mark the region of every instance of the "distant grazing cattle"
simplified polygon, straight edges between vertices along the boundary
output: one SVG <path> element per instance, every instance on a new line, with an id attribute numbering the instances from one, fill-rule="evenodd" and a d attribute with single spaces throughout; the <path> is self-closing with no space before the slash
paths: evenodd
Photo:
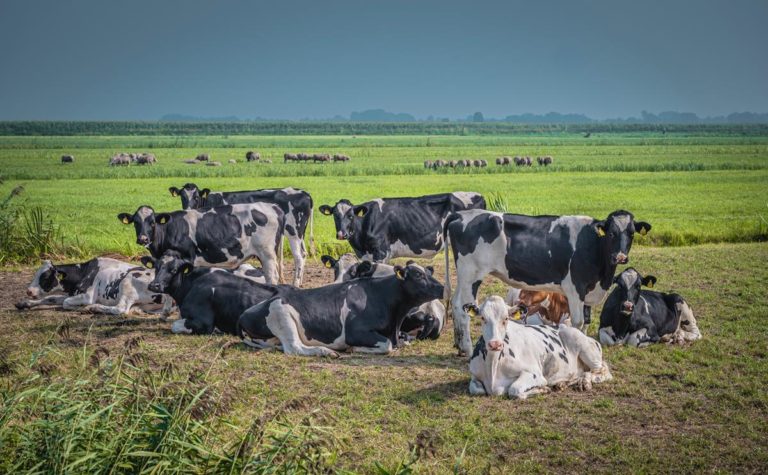
<path id="1" fill-rule="evenodd" d="M 262 163 L 267 164 L 271 164 L 272 162 L 272 160 L 270 159 L 264 159 L 259 161 Z"/>
<path id="2" fill-rule="evenodd" d="M 537 157 L 537 161 L 540 166 L 546 166 L 551 165 L 553 160 L 551 156 L 544 156 L 540 157 Z"/>
<path id="3" fill-rule="evenodd" d="M 246 160 L 246 161 L 250 162 L 253 161 L 257 161 L 261 159 L 260 153 L 258 152 L 248 151 L 245 156 Z"/>
<path id="4" fill-rule="evenodd" d="M 209 161 L 210 157 L 209 154 L 205 153 L 200 153 L 202 154 L 198 154 L 195 159 L 198 161 Z"/>
<path id="5" fill-rule="evenodd" d="M 310 243 L 314 244 L 313 227 L 313 201 L 311 195 L 303 190 L 292 188 L 255 190 L 251 191 L 213 192 L 207 188 L 199 189 L 195 183 L 187 183 L 180 189 L 176 187 L 168 188 L 171 195 L 180 197 L 182 209 L 201 209 L 209 207 L 248 203 L 273 203 L 280 207 L 285 215 L 285 236 L 288 240 L 295 266 L 294 285 L 300 286 L 303 278 L 305 259 L 307 252 L 304 241 L 308 225 L 310 229 Z"/>
<path id="6" fill-rule="evenodd" d="M 61 158 L 61 163 L 74 163 L 74 156 L 70 155 L 62 155 Z"/>
<path id="7" fill-rule="evenodd" d="M 120 153 L 111 157 L 109 161 L 109 166 L 123 166 L 123 165 L 127 166 L 131 164 L 131 159 L 129 155 L 124 153 Z"/>
<path id="8" fill-rule="evenodd" d="M 153 164 L 157 162 L 155 155 L 150 153 L 143 153 L 137 155 L 135 160 L 136 164 L 141 165 Z"/>
<path id="9" fill-rule="evenodd" d="M 506 396 L 517 399 L 524 399 L 530 396 L 549 392 L 552 387 L 574 386 L 582 390 L 590 390 L 593 383 L 600 383 L 613 379 L 608 366 L 603 360 L 600 343 L 571 327 L 563 326 L 558 328 L 538 325 L 525 325 L 518 322 L 522 309 L 518 307 L 508 307 L 499 296 L 491 296 L 479 307 L 470 303 L 463 308 L 470 316 L 482 316 L 482 334 L 475 345 L 470 362 L 471 381 L 468 388 L 471 395 Z"/>
<path id="10" fill-rule="evenodd" d="M 245 343 L 258 348 L 273 347 L 280 344 L 285 353 L 298 355 L 337 356 L 337 351 L 348 351 L 381 354 L 387 354 L 398 346 L 401 324 L 408 310 L 442 296 L 443 287 L 427 270 L 412 264 L 405 267 L 395 266 L 395 274 L 389 277 L 356 279 L 313 289 L 299 289 L 287 286 L 280 288 L 276 296 L 247 310 L 240 318 L 239 328 Z"/>
<path id="11" fill-rule="evenodd" d="M 645 233 L 652 228 L 648 223 L 635 221 L 631 213 L 621 210 L 612 213 L 603 221 L 584 216 L 529 216 L 477 210 L 469 210 L 452 214 L 446 219 L 444 236 L 452 248 L 457 276 L 457 290 L 451 302 L 453 311 L 455 343 L 460 352 L 468 355 L 471 348 L 469 329 L 469 318 L 463 311 L 464 304 L 474 303 L 482 280 L 487 274 L 492 274 L 511 286 L 524 289 L 563 292 L 568 300 L 573 327 L 581 329 L 584 323 L 584 305 L 591 306 L 601 303 L 612 283 L 617 265 L 627 263 L 635 232 Z M 446 276 L 450 267 L 446 252 Z M 450 296 L 450 280 L 446 284 Z"/>
<path id="12" fill-rule="evenodd" d="M 175 250 L 195 266 L 235 268 L 252 257 L 260 259 L 267 283 L 274 284 L 279 281 L 278 256 L 282 254 L 282 237 L 285 226 L 285 215 L 277 205 L 265 203 L 249 203 L 194 210 L 175 211 L 170 213 L 156 213 L 150 206 L 140 206 L 135 213 L 120 213 L 117 218 L 124 224 L 134 224 L 138 244 L 145 246 L 154 258 L 160 258 L 167 250 Z"/>
<path id="13" fill-rule="evenodd" d="M 236 334 L 237 323 L 241 314 L 250 307 L 276 295 L 276 288 L 260 284 L 264 279 L 258 270 L 249 265 L 245 264 L 233 272 L 222 269 L 204 268 L 193 269 L 192 265 L 177 252 L 170 250 L 157 259 L 147 255 L 141 258 L 143 264 L 155 269 L 155 279 L 148 285 L 153 291 L 171 295 L 179 307 L 180 318 L 173 323 L 172 328 L 173 333 L 210 334 L 216 329 L 229 334 Z"/>
<path id="14" fill-rule="evenodd" d="M 217 167 L 222 165 L 221 162 L 217 161 L 210 161 L 205 164 L 207 166 Z"/>
<path id="15" fill-rule="evenodd" d="M 508 305 L 513 306 L 523 306 L 528 309 L 524 317 L 524 323 L 529 324 L 541 324 L 557 326 L 562 323 L 570 325 L 570 318 L 568 302 L 564 295 L 556 292 L 525 290 L 516 288 L 510 288 L 505 300 Z"/>
<path id="16" fill-rule="evenodd" d="M 608 345 L 624 344 L 637 347 L 642 347 L 659 342 L 683 343 L 700 339 L 701 335 L 692 311 L 688 304 L 680 295 L 663 293 L 640 289 L 642 285 L 652 287 L 657 279 L 650 275 L 644 277 L 633 268 L 628 268 L 615 278 L 616 287 L 607 298 L 601 314 L 599 336 L 601 343 Z"/>
<path id="17" fill-rule="evenodd" d="M 95 258 L 83 263 L 75 264 L 53 264 L 49 261 L 45 261 L 35 274 L 31 283 L 27 289 L 27 295 L 32 300 L 23 300 L 15 304 L 18 309 L 26 309 L 44 305 L 55 305 L 67 310 L 79 310 L 97 313 L 116 315 L 128 314 L 134 306 L 144 310 L 158 311 L 161 304 L 164 316 L 170 314 L 173 301 L 161 293 L 148 290 L 148 286 L 154 277 L 154 272 L 143 267 L 109 258 Z"/>
<path id="18" fill-rule="evenodd" d="M 237 162 L 237 160 L 233 159 L 229 159 L 228 162 L 230 164 L 236 164 Z"/>
<path id="19" fill-rule="evenodd" d="M 298 161 L 299 159 L 297 155 L 295 154 L 289 153 L 285 153 L 284 156 L 284 163 L 286 163 L 290 161 Z"/>
<path id="20" fill-rule="evenodd" d="M 346 155 L 342 154 L 334 154 L 332 158 L 334 162 L 346 162 L 350 161 L 350 157 Z"/>
<path id="21" fill-rule="evenodd" d="M 331 158 L 329 154 L 314 154 L 312 157 L 313 162 L 328 162 L 332 159 Z"/>
<path id="22" fill-rule="evenodd" d="M 408 310 L 401 327 L 402 332 L 418 339 L 437 339 L 441 333 L 445 320 L 445 307 L 439 298 Z M 360 261 L 352 254 L 344 254 L 337 260 L 327 255 L 322 256 L 321 260 L 326 267 L 332 269 L 334 273 L 334 283 L 339 283 L 358 278 L 374 278 L 390 276 L 395 274 L 394 266 L 381 263 L 372 263 L 368 261 Z M 425 268 L 430 274 L 434 272 L 431 267 Z M 413 263 L 409 260 L 408 264 Z"/>
<path id="23" fill-rule="evenodd" d="M 455 160 L 450 160 L 448 164 L 451 168 L 455 168 L 457 165 L 457 161 Z"/>
<path id="24" fill-rule="evenodd" d="M 398 257 L 412 257 L 431 258 L 443 248 L 442 226 L 447 216 L 454 211 L 479 208 L 484 209 L 486 204 L 482 195 L 472 192 L 455 192 L 411 198 L 380 198 L 354 206 L 349 200 L 343 199 L 332 206 L 322 205 L 319 209 L 321 213 L 334 218 L 337 240 L 348 240 L 356 255 L 361 258 L 379 262 Z"/>
<path id="25" fill-rule="evenodd" d="M 297 156 L 298 160 L 303 161 L 309 161 L 313 159 L 313 155 L 310 155 L 306 153 L 298 153 Z"/>
<path id="26" fill-rule="evenodd" d="M 472 162 L 474 167 L 478 167 L 478 168 L 482 166 L 482 164 L 481 160 L 477 159 L 476 160 L 472 160 L 474 161 Z"/>
<path id="27" fill-rule="evenodd" d="M 425 160 L 424 163 L 424 168 L 428 169 L 432 168 L 433 164 L 433 161 L 429 160 Z"/>

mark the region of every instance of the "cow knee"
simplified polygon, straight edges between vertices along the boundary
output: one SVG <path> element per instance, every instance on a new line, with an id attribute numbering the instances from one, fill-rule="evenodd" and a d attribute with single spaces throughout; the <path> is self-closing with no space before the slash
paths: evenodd
<path id="1" fill-rule="evenodd" d="M 612 328 L 608 327 L 600 329 L 598 333 L 600 344 L 607 346 L 612 346 L 617 344 L 616 338 Z"/>

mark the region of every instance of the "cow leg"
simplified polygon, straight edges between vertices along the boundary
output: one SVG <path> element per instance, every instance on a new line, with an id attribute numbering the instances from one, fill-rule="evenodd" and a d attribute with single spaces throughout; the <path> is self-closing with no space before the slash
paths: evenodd
<path id="1" fill-rule="evenodd" d="M 643 348 L 648 346 L 651 344 L 659 341 L 659 337 L 654 335 L 646 328 L 642 328 L 629 335 L 625 338 L 625 344 L 629 346 L 633 346 L 639 348 Z"/>
<path id="2" fill-rule="evenodd" d="M 282 350 L 282 347 L 280 343 L 279 339 L 273 337 L 271 338 L 263 339 L 253 338 L 246 334 L 242 334 L 242 340 L 245 345 L 259 350 L 278 349 Z"/>
<path id="3" fill-rule="evenodd" d="M 32 308 L 37 306 L 50 305 L 60 305 L 69 297 L 66 295 L 50 295 L 38 300 L 23 300 L 15 304 L 17 309 L 27 309 Z"/>
<path id="4" fill-rule="evenodd" d="M 586 327 L 584 324 L 584 302 L 575 290 L 570 290 L 570 289 L 565 292 L 567 298 L 571 317 L 572 327 L 580 330 L 586 334 Z"/>
<path id="5" fill-rule="evenodd" d="M 459 351 L 459 356 L 467 356 L 472 354 L 472 344 L 470 332 L 470 318 L 463 309 L 464 304 L 475 303 L 478 289 L 484 275 L 477 275 L 458 276 L 457 288 L 451 302 L 454 322 L 454 345 Z"/>
<path id="6" fill-rule="evenodd" d="M 289 234 L 288 240 L 292 255 L 294 259 L 294 275 L 293 286 L 300 287 L 303 279 L 306 251 L 303 240 L 296 235 L 290 236 Z"/>
<path id="7" fill-rule="evenodd" d="M 264 272 L 265 279 L 267 284 L 276 285 L 280 283 L 280 273 L 278 267 L 278 257 L 274 251 L 267 251 L 265 255 L 261 253 L 258 257 Z"/>
<path id="8" fill-rule="evenodd" d="M 470 381 L 469 388 L 470 395 L 477 396 L 483 396 L 488 395 L 484 385 L 481 381 L 477 379 L 473 376 Z"/>
<path id="9" fill-rule="evenodd" d="M 346 342 L 350 347 L 353 352 L 367 353 L 372 354 L 388 354 L 392 352 L 393 348 L 392 341 L 373 330 L 367 331 L 360 331 L 356 332 L 350 328 L 347 332 L 355 332 L 351 335 L 346 335 Z"/>
<path id="10" fill-rule="evenodd" d="M 269 306 L 269 313 L 266 317 L 267 326 L 272 334 L 279 339 L 282 345 L 284 353 L 288 354 L 306 356 L 327 356 L 338 357 L 338 353 L 328 348 L 321 346 L 317 346 L 311 347 L 304 344 L 300 336 L 298 326 L 296 322 L 299 318 L 298 312 L 290 306 L 274 302 Z"/>
<path id="11" fill-rule="evenodd" d="M 62 308 L 65 310 L 77 310 L 84 306 L 90 305 L 93 301 L 92 294 L 88 293 L 81 294 L 66 298 L 62 303 Z"/>
<path id="12" fill-rule="evenodd" d="M 546 380 L 542 374 L 525 371 L 519 375 L 517 380 L 511 384 L 507 390 L 508 397 L 522 400 L 527 398 L 528 396 L 546 393 L 550 391 Z"/>
<path id="13" fill-rule="evenodd" d="M 173 322 L 171 329 L 172 333 L 177 334 L 191 334 L 192 330 L 186 327 L 186 319 L 180 318 Z"/>
<path id="14" fill-rule="evenodd" d="M 83 308 L 83 311 L 100 314 L 119 315 L 128 314 L 131 307 L 132 303 L 121 302 L 114 306 L 108 306 L 100 304 L 92 304 L 87 306 Z"/>
<path id="15" fill-rule="evenodd" d="M 686 302 L 678 302 L 676 305 L 680 318 L 680 327 L 678 332 L 684 341 L 694 341 L 701 338 L 701 334 L 698 328 L 696 320 L 692 311 Z"/>
<path id="16" fill-rule="evenodd" d="M 605 328 L 600 328 L 598 333 L 600 344 L 607 346 L 613 346 L 622 343 L 622 341 L 617 339 L 612 327 L 603 327 Z"/>

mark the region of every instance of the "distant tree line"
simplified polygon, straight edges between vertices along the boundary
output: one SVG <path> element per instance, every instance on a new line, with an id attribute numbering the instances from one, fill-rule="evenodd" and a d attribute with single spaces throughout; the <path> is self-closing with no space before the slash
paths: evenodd
<path id="1" fill-rule="evenodd" d="M 138 135 L 311 135 L 497 135 L 575 133 L 589 134 L 602 133 L 687 133 L 721 135 L 768 135 L 768 124 L 737 124 L 613 123 L 605 122 L 572 124 L 492 122 L 486 120 L 482 122 L 364 122 L 334 121 L 330 122 L 248 121 L 229 122 L 221 121 L 200 122 L 136 121 L 0 121 L 0 136 L 63 136 L 86 135 L 100 136 L 117 135 L 125 136 Z"/>

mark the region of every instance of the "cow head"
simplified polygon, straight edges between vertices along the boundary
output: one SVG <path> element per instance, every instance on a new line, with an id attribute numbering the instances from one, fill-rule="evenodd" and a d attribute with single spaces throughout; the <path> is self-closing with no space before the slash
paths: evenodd
<path id="1" fill-rule="evenodd" d="M 654 286 L 657 280 L 655 276 L 649 275 L 644 277 L 637 271 L 633 268 L 626 269 L 613 280 L 616 285 L 616 291 L 619 295 L 620 307 L 620 312 L 625 315 L 632 315 L 635 307 L 639 299 L 641 291 L 641 286 L 645 286 L 650 288 Z"/>
<path id="2" fill-rule="evenodd" d="M 181 280 L 194 269 L 192 265 L 188 260 L 182 258 L 178 252 L 171 250 L 165 253 L 158 259 L 148 256 L 142 256 L 141 261 L 145 267 L 155 270 L 155 276 L 152 282 L 148 285 L 148 289 L 153 292 L 164 293 L 172 286 L 177 287 L 181 284 Z"/>
<path id="3" fill-rule="evenodd" d="M 65 277 L 49 260 L 45 260 L 40 268 L 36 272 L 32 281 L 26 291 L 27 296 L 31 298 L 36 299 L 53 292 L 64 290 L 60 282 Z"/>
<path id="4" fill-rule="evenodd" d="M 342 199 L 332 207 L 328 205 L 321 205 L 318 210 L 323 214 L 329 216 L 333 216 L 336 229 L 336 237 L 340 240 L 345 240 L 352 236 L 358 228 L 357 224 L 361 218 L 365 216 L 368 212 L 368 207 L 364 205 L 355 206 L 348 200 Z"/>
<path id="5" fill-rule="evenodd" d="M 644 222 L 635 222 L 631 212 L 619 210 L 610 214 L 606 220 L 597 222 L 594 225 L 595 230 L 602 243 L 602 247 L 608 255 L 607 256 L 611 265 L 624 264 L 629 262 L 628 256 L 633 240 L 635 232 L 645 235 L 651 228 L 651 224 Z"/>
<path id="6" fill-rule="evenodd" d="M 170 187 L 169 191 L 173 197 L 181 196 L 182 209 L 186 210 L 191 209 L 196 209 L 202 207 L 210 192 L 211 191 L 207 188 L 200 190 L 195 183 L 187 183 L 180 189 L 176 187 Z"/>
<path id="7" fill-rule="evenodd" d="M 170 221 L 171 215 L 167 213 L 155 214 L 153 208 L 146 206 L 140 206 L 134 214 L 124 213 L 120 213 L 117 217 L 122 223 L 127 225 L 133 223 L 136 231 L 137 240 L 137 244 L 147 247 L 152 243 L 152 239 L 157 225 L 165 225 Z"/>
<path id="8" fill-rule="evenodd" d="M 334 271 L 334 283 L 339 283 L 356 277 L 350 274 L 359 262 L 357 257 L 350 253 L 346 253 L 336 259 L 328 255 L 321 256 L 321 260 L 324 266 Z"/>
<path id="9" fill-rule="evenodd" d="M 471 317 L 480 316 L 482 324 L 482 335 L 487 347 L 487 351 L 502 351 L 504 348 L 504 341 L 506 334 L 507 323 L 511 320 L 519 320 L 527 313 L 527 309 L 524 305 L 508 306 L 500 296 L 489 296 L 479 308 L 474 304 L 466 304 L 463 308 L 466 313 Z"/>
<path id="10" fill-rule="evenodd" d="M 431 267 L 425 268 L 415 264 L 409 264 L 404 267 L 400 266 L 394 266 L 394 272 L 397 279 L 401 282 L 401 286 L 406 294 L 415 302 L 419 304 L 424 303 L 428 301 L 442 298 L 444 290 L 443 285 L 432 276 L 433 272 Z"/>

